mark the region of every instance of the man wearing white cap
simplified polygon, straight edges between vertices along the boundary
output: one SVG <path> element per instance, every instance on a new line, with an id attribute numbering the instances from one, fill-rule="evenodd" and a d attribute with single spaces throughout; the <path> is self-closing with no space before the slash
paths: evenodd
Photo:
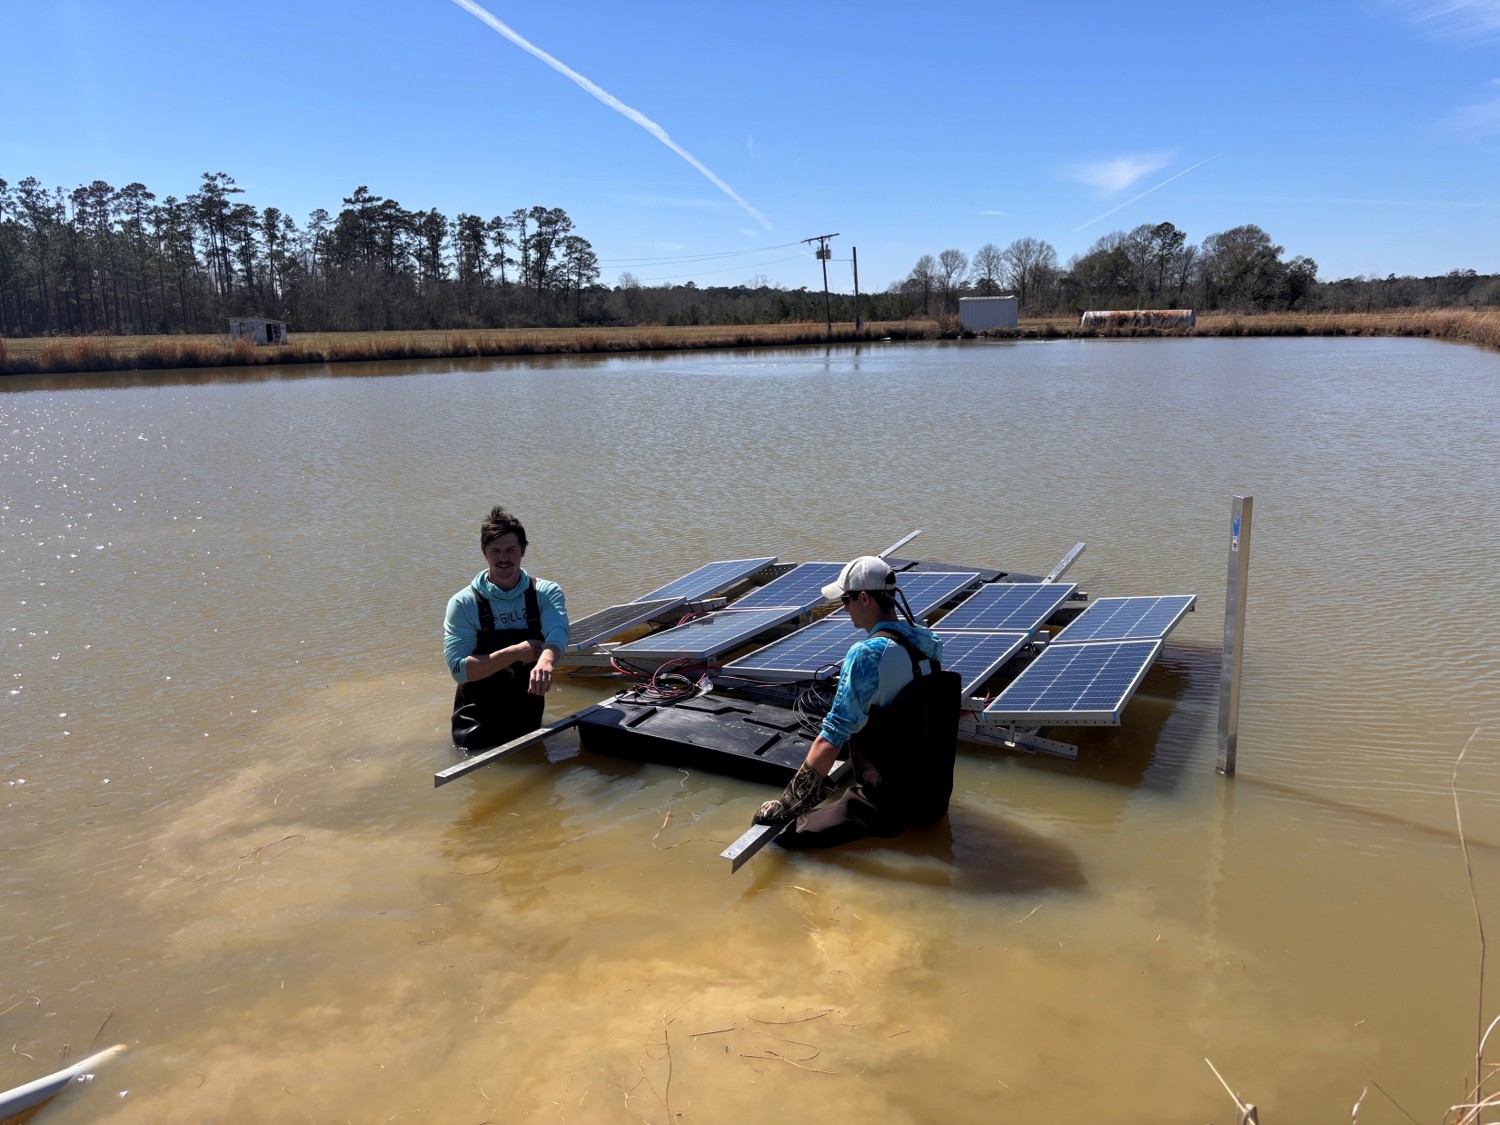
<path id="1" fill-rule="evenodd" d="M 931 630 L 897 615 L 897 575 L 882 558 L 867 555 L 851 561 L 822 593 L 826 600 L 841 602 L 854 624 L 871 635 L 853 644 L 845 657 L 834 701 L 805 760 L 780 798 L 764 803 L 753 817 L 758 824 L 774 824 L 796 819 L 776 839 L 784 848 L 830 847 L 868 836 L 895 837 L 908 828 L 934 821 L 945 813 L 951 793 L 959 700 L 958 675 L 941 671 L 941 642 Z M 853 783 L 838 801 L 825 808 L 815 808 L 833 790 L 827 776 L 846 747 L 853 764 Z"/>

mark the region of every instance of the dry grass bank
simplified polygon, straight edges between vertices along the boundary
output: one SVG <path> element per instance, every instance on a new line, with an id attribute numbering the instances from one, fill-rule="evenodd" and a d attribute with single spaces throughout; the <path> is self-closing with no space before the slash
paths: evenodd
<path id="1" fill-rule="evenodd" d="M 0 375 L 198 368 L 279 364 L 315 364 L 353 361 L 687 350 L 815 344 L 830 340 L 823 323 L 778 325 L 334 333 L 297 333 L 288 345 L 259 347 L 221 335 L 177 336 L 93 336 L 58 338 L 0 339 Z M 1500 349 L 1500 308 L 1473 310 L 1406 310 L 1345 314 L 1207 314 L 1191 329 L 1121 328 L 1081 328 L 1074 317 L 1024 318 L 1017 329 L 990 333 L 992 337 L 1026 339 L 1186 336 L 1422 336 Z M 851 324 L 835 324 L 831 340 L 844 343 L 890 338 L 908 340 L 956 336 L 958 327 L 954 317 L 931 320 L 870 323 L 857 332 Z"/>
<path id="2" fill-rule="evenodd" d="M 1445 339 L 1500 349 L 1500 308 L 1456 310 L 1389 310 L 1367 313 L 1287 313 L 1245 314 L 1217 313 L 1200 315 L 1193 328 L 1080 327 L 1075 317 L 1023 318 L 1016 330 L 993 334 L 1018 338 L 1062 338 L 1194 336 L 1226 337 L 1243 336 L 1413 336 Z"/>
<path id="3" fill-rule="evenodd" d="M 0 340 L 0 374 L 32 374 L 215 367 L 279 364 L 313 364 L 358 361 L 686 350 L 827 343 L 829 337 L 824 323 L 801 324 L 670 327 L 379 332 L 294 333 L 288 345 L 258 347 L 242 339 L 231 344 L 226 335 L 166 336 L 94 336 Z M 842 343 L 885 338 L 922 339 L 938 336 L 939 326 L 931 321 L 869 323 L 857 332 L 852 324 L 835 324 L 831 340 Z"/>

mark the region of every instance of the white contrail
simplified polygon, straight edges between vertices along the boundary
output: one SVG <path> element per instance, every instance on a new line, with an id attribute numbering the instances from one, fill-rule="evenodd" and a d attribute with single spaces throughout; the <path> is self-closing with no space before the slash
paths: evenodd
<path id="1" fill-rule="evenodd" d="M 768 220 L 721 179 L 696 158 L 671 139 L 663 128 L 546 52 L 538 48 L 472 0 L 452 0 L 459 6 L 523 49 L 575 83 L 598 100 L 633 121 L 686 161 L 769 230 L 774 229 Z"/>
<path id="2" fill-rule="evenodd" d="M 1076 233 L 1110 216 L 1201 166 L 1222 155 L 1220 152 L 1209 157 L 1174 175 L 1130 199 L 1073 229 L 1070 233 Z M 457 3 L 464 0 L 456 0 Z"/>

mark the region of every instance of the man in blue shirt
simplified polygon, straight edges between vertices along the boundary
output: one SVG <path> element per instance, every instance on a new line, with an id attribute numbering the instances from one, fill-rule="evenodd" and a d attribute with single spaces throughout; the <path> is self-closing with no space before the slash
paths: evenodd
<path id="1" fill-rule="evenodd" d="M 795 819 L 776 839 L 784 848 L 828 847 L 869 836 L 894 837 L 911 827 L 935 821 L 945 813 L 951 793 L 958 714 L 958 676 L 940 671 L 942 643 L 930 629 L 898 618 L 896 575 L 882 558 L 867 556 L 852 560 L 822 593 L 827 600 L 840 600 L 855 625 L 871 634 L 853 645 L 845 657 L 834 702 L 804 762 L 780 798 L 762 804 L 754 818 L 757 823 L 773 824 Z M 815 808 L 832 790 L 827 774 L 847 747 L 853 766 L 853 785 L 828 808 Z"/>
<path id="2" fill-rule="evenodd" d="M 451 729 L 456 746 L 471 752 L 500 745 L 540 727 L 546 696 L 551 687 L 555 661 L 568 647 L 569 627 L 563 591 L 554 583 L 530 576 L 520 565 L 528 544 L 525 529 L 519 520 L 497 504 L 481 526 L 481 547 L 487 565 L 466 588 L 449 598 L 445 618 L 444 656 L 456 685 Z"/>

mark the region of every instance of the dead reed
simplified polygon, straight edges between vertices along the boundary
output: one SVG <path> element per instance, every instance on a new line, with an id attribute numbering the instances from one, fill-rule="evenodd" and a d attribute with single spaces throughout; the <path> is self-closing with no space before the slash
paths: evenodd
<path id="1" fill-rule="evenodd" d="M 244 340 L 231 343 L 226 336 L 94 336 L 0 340 L 0 375 L 52 374 L 86 372 L 547 355 L 592 354 L 788 346 L 828 343 L 949 338 L 962 334 L 956 318 L 942 314 L 937 319 L 870 323 L 858 329 L 845 322 L 829 328 L 823 323 L 674 326 L 651 325 L 623 328 L 420 330 L 400 332 L 297 333 L 287 345 L 255 346 Z M 1398 310 L 1368 313 L 1318 314 L 1203 315 L 1193 328 L 1080 327 L 1074 317 L 1027 318 L 1015 329 L 987 333 L 992 338 L 1032 339 L 1199 336 L 1416 336 L 1500 349 L 1500 308 L 1470 310 Z"/>

